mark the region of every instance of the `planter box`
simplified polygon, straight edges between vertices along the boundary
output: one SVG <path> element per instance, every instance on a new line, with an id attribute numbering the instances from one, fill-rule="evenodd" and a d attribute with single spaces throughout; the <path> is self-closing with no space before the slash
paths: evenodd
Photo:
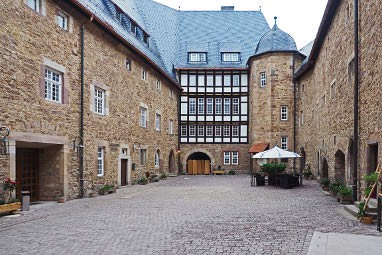
<path id="1" fill-rule="evenodd" d="M 338 194 L 337 193 L 337 198 L 340 203 L 343 204 L 351 204 L 353 199 L 352 196 L 353 195 L 344 195 L 346 196 Z"/>
<path id="2" fill-rule="evenodd" d="M 19 210 L 20 210 L 21 206 L 21 202 L 15 202 L 17 203 L 12 203 L 8 204 L 0 205 L 0 213 L 9 212 L 15 212 Z"/>

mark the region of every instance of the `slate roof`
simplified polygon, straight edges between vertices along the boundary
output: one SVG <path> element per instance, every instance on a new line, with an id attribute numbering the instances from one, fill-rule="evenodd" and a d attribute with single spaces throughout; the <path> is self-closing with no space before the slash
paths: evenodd
<path id="1" fill-rule="evenodd" d="M 171 77 L 176 78 L 174 68 L 246 68 L 246 64 L 249 58 L 255 54 L 255 49 L 259 51 L 278 49 L 289 50 L 297 50 L 293 38 L 275 26 L 271 31 L 262 11 L 179 11 L 150 0 L 71 0 L 79 3 L 103 22 L 107 24 L 110 28 Z M 113 17 L 115 10 L 114 3 L 128 15 L 123 17 L 124 21 L 132 18 L 149 36 L 149 46 L 146 45 L 134 35 L 122 24 Z M 188 52 L 207 52 L 207 63 L 188 63 Z M 241 62 L 221 63 L 221 56 L 222 52 L 240 52 Z M 262 43 L 258 44 L 261 38 Z"/>
<path id="2" fill-rule="evenodd" d="M 297 51 L 297 49 L 296 44 L 293 38 L 287 33 L 278 28 L 277 24 L 275 24 L 271 30 L 263 35 L 256 49 L 255 55 L 258 55 L 271 52 L 290 51 Z"/>

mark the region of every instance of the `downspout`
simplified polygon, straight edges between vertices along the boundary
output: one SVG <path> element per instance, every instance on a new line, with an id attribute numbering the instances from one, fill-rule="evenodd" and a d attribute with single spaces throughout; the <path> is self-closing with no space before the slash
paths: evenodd
<path id="1" fill-rule="evenodd" d="M 80 144 L 78 148 L 79 152 L 79 159 L 80 189 L 80 198 L 84 198 L 84 152 L 83 154 L 84 148 L 84 96 L 84 45 L 85 25 L 82 25 L 81 32 L 81 88 L 80 109 Z"/>
<path id="2" fill-rule="evenodd" d="M 296 152 L 296 142 L 297 144 L 296 135 L 297 132 L 296 127 L 296 123 L 297 117 L 296 112 L 297 108 L 296 104 L 297 102 L 296 95 L 297 97 L 296 86 L 296 82 L 294 78 L 295 68 L 295 58 L 296 54 L 294 52 L 293 54 L 292 74 L 293 84 L 293 141 L 294 139 L 293 146 L 293 151 Z M 296 173 L 296 160 L 297 159 L 293 158 L 293 173 Z M 301 174 L 301 170 L 300 168 L 300 172 Z"/>
<path id="3" fill-rule="evenodd" d="M 359 12 L 358 4 L 358 0 L 354 0 L 354 66 L 355 70 L 354 87 L 354 132 L 353 137 L 354 135 L 354 148 L 353 163 L 354 167 L 353 172 L 353 197 L 354 201 L 358 201 L 358 157 L 359 153 L 358 149 L 359 135 L 359 103 L 358 105 L 359 99 L 359 26 L 358 28 L 359 21 L 358 10 Z"/>

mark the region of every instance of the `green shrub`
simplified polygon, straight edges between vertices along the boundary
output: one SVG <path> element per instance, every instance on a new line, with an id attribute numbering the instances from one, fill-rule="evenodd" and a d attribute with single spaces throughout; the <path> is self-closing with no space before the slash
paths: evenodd
<path id="1" fill-rule="evenodd" d="M 236 173 L 236 171 L 234 170 L 229 170 L 228 173 L 228 175 L 235 175 Z"/>
<path id="2" fill-rule="evenodd" d="M 338 194 L 342 195 L 343 196 L 347 196 L 352 195 L 352 189 L 345 186 L 340 186 L 338 189 Z"/>
<path id="3" fill-rule="evenodd" d="M 137 183 L 140 185 L 144 185 L 148 184 L 148 178 L 147 178 L 145 176 L 141 177 L 140 180 L 139 178 Z"/>
<path id="4" fill-rule="evenodd" d="M 368 197 L 371 191 L 372 187 L 370 186 L 368 186 L 365 190 L 365 197 Z"/>
<path id="5" fill-rule="evenodd" d="M 261 171 L 270 174 L 274 174 L 284 172 L 286 168 L 286 164 L 280 163 L 268 163 L 261 166 Z"/>
<path id="6" fill-rule="evenodd" d="M 167 174 L 163 173 L 160 175 L 160 179 L 167 179 Z"/>
<path id="7" fill-rule="evenodd" d="M 101 192 L 102 191 L 108 191 L 114 188 L 114 185 L 108 184 L 106 184 L 100 187 Z"/>
<path id="8" fill-rule="evenodd" d="M 357 216 L 360 217 L 366 216 L 366 211 L 364 210 L 365 202 L 366 201 L 363 201 L 359 203 L 358 207 L 358 211 Z"/>
<path id="9" fill-rule="evenodd" d="M 364 176 L 363 180 L 364 178 L 364 181 L 368 184 L 366 185 L 370 185 L 376 182 L 378 177 L 378 174 L 377 173 L 374 173 Z"/>
<path id="10" fill-rule="evenodd" d="M 331 191 L 334 193 L 338 193 L 341 188 L 345 186 L 345 184 L 340 180 L 335 180 L 335 181 L 331 183 L 329 187 L 330 188 L 330 192 Z"/>
<path id="11" fill-rule="evenodd" d="M 322 178 L 320 181 L 320 185 L 326 187 L 328 187 L 330 184 L 330 179 L 326 178 Z"/>

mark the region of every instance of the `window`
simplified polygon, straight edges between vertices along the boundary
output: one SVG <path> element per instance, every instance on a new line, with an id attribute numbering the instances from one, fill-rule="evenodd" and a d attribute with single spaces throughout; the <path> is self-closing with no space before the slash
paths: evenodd
<path id="1" fill-rule="evenodd" d="M 224 86 L 231 86 L 231 76 L 229 75 L 224 75 Z"/>
<path id="2" fill-rule="evenodd" d="M 225 98 L 224 101 L 224 114 L 230 114 L 230 98 Z"/>
<path id="3" fill-rule="evenodd" d="M 238 165 L 238 159 L 239 155 L 238 152 L 232 152 L 232 165 Z"/>
<path id="4" fill-rule="evenodd" d="M 240 79 L 239 75 L 233 75 L 233 86 L 239 86 L 240 84 Z"/>
<path id="5" fill-rule="evenodd" d="M 230 135 L 230 126 L 223 126 L 223 136 L 225 137 L 229 137 Z"/>
<path id="6" fill-rule="evenodd" d="M 288 107 L 286 106 L 281 106 L 281 111 L 280 115 L 281 114 L 280 116 L 282 121 L 284 121 L 288 120 Z"/>
<path id="7" fill-rule="evenodd" d="M 209 137 L 213 136 L 213 126 L 206 126 L 206 136 L 210 136 Z"/>
<path id="8" fill-rule="evenodd" d="M 189 136 L 196 136 L 196 126 L 192 125 L 193 126 L 189 126 Z"/>
<path id="9" fill-rule="evenodd" d="M 281 149 L 287 150 L 288 148 L 288 137 L 284 136 L 282 137 L 281 138 Z"/>
<path id="10" fill-rule="evenodd" d="M 186 137 L 187 135 L 187 126 L 186 125 L 182 125 L 181 128 L 181 135 L 182 137 Z"/>
<path id="11" fill-rule="evenodd" d="M 196 114 L 196 98 L 189 98 L 189 114 Z"/>
<path id="12" fill-rule="evenodd" d="M 161 82 L 158 78 L 156 81 L 156 87 L 157 91 L 160 91 L 161 89 Z"/>
<path id="13" fill-rule="evenodd" d="M 213 75 L 207 75 L 207 86 L 213 86 Z"/>
<path id="14" fill-rule="evenodd" d="M 189 78 L 189 86 L 196 86 L 196 75 L 190 75 Z"/>
<path id="15" fill-rule="evenodd" d="M 102 147 L 98 147 L 97 158 L 97 176 L 104 176 L 104 148 Z"/>
<path id="16" fill-rule="evenodd" d="M 221 114 L 222 112 L 222 99 L 220 98 L 216 98 L 215 101 L 215 114 Z"/>
<path id="17" fill-rule="evenodd" d="M 220 137 L 221 137 L 221 126 L 215 126 L 215 136 Z"/>
<path id="18" fill-rule="evenodd" d="M 147 71 L 146 70 L 142 68 L 141 71 L 141 79 L 145 81 L 147 81 L 147 77 L 148 79 L 147 75 Z"/>
<path id="19" fill-rule="evenodd" d="M 131 68 L 132 64 L 130 59 L 126 58 L 125 65 L 126 70 L 131 71 Z"/>
<path id="20" fill-rule="evenodd" d="M 169 126 L 168 133 L 171 135 L 173 135 L 173 120 L 170 120 L 169 122 Z"/>
<path id="21" fill-rule="evenodd" d="M 207 62 L 207 54 L 205 53 L 189 53 L 189 62 Z"/>
<path id="22" fill-rule="evenodd" d="M 147 161 L 147 149 L 140 149 L 140 165 L 146 165 Z"/>
<path id="23" fill-rule="evenodd" d="M 131 23 L 131 25 L 130 30 L 131 28 L 130 32 L 135 35 L 136 35 L 137 29 L 137 25 L 133 23 Z"/>
<path id="24" fill-rule="evenodd" d="M 173 98 L 173 90 L 171 89 L 169 89 L 169 96 L 172 100 Z"/>
<path id="25" fill-rule="evenodd" d="M 265 87 L 266 85 L 266 72 L 261 72 L 260 75 L 260 85 L 261 87 Z"/>
<path id="26" fill-rule="evenodd" d="M 213 98 L 207 98 L 207 103 L 206 101 L 207 107 L 206 113 L 209 114 L 213 114 Z"/>
<path id="27" fill-rule="evenodd" d="M 232 126 L 232 136 L 237 137 L 239 136 L 239 127 L 237 126 Z"/>
<path id="28" fill-rule="evenodd" d="M 143 107 L 140 107 L 140 126 L 146 128 L 147 126 L 147 109 Z"/>
<path id="29" fill-rule="evenodd" d="M 158 149 L 155 154 L 154 162 L 155 166 L 155 168 L 159 168 L 160 164 L 160 153 Z"/>
<path id="30" fill-rule="evenodd" d="M 205 76 L 203 75 L 198 75 L 198 86 L 202 87 L 205 86 Z"/>
<path id="31" fill-rule="evenodd" d="M 27 0 L 27 5 L 35 11 L 38 12 L 40 12 L 40 0 Z"/>
<path id="32" fill-rule="evenodd" d="M 101 88 L 94 87 L 94 112 L 98 114 L 104 115 L 105 113 L 105 90 L 99 89 Z"/>
<path id="33" fill-rule="evenodd" d="M 222 86 L 222 75 L 216 75 L 215 78 L 215 86 Z"/>
<path id="34" fill-rule="evenodd" d="M 159 132 L 160 132 L 161 128 L 161 115 L 157 113 L 156 112 L 155 123 L 155 130 Z"/>
<path id="35" fill-rule="evenodd" d="M 222 53 L 222 62 L 239 62 L 239 53 Z"/>
<path id="36" fill-rule="evenodd" d="M 204 126 L 199 126 L 198 129 L 198 135 L 199 137 L 203 137 L 204 135 Z"/>
<path id="37" fill-rule="evenodd" d="M 58 25 L 58 26 L 67 31 L 68 29 L 68 16 L 60 11 L 59 11 L 56 17 L 56 21 Z"/>
<path id="38" fill-rule="evenodd" d="M 204 98 L 199 98 L 198 101 L 198 114 L 204 114 Z"/>
<path id="39" fill-rule="evenodd" d="M 56 102 L 60 103 L 61 102 L 62 94 L 62 74 L 59 72 L 55 71 L 51 69 L 45 69 L 45 99 Z"/>
<path id="40" fill-rule="evenodd" d="M 230 165 L 230 152 L 224 152 L 224 165 Z"/>
<path id="41" fill-rule="evenodd" d="M 232 113 L 235 114 L 239 114 L 239 98 L 233 98 L 232 101 Z"/>

